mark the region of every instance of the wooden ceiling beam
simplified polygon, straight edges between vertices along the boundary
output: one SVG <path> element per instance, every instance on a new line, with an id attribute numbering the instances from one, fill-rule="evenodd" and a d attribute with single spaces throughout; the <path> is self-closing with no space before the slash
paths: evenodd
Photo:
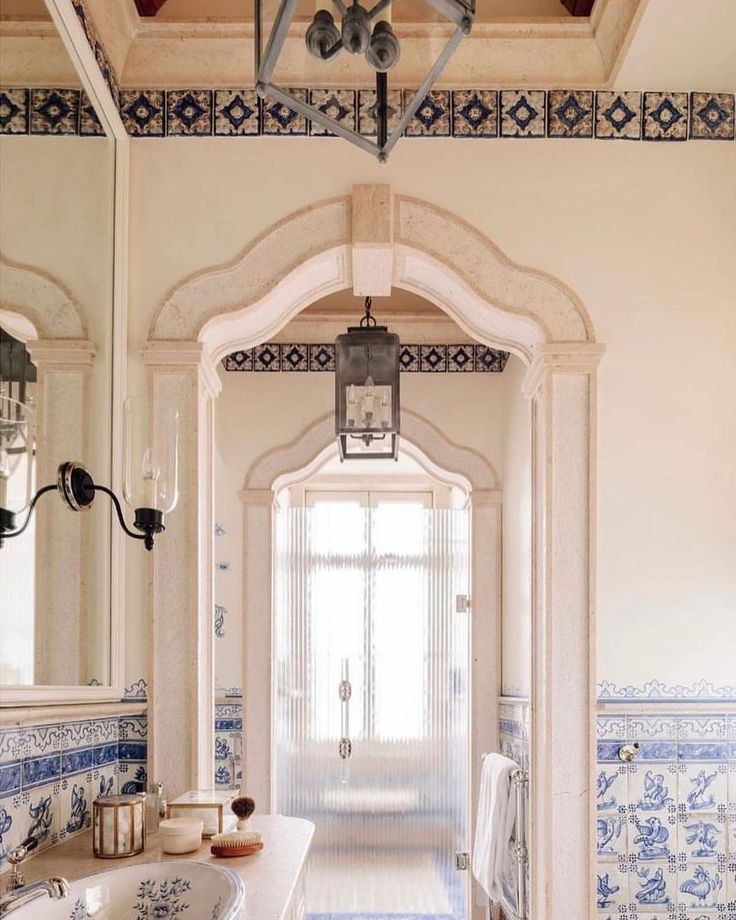
<path id="1" fill-rule="evenodd" d="M 165 3 L 167 0 L 135 0 L 135 4 L 138 12 L 141 17 L 153 18 Z"/>

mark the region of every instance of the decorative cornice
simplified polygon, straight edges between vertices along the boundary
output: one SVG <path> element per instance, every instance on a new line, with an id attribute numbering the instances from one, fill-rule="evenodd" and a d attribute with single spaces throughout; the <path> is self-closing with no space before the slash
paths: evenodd
<path id="1" fill-rule="evenodd" d="M 60 339 L 39 339 L 26 342 L 26 347 L 33 362 L 38 368 L 46 370 L 52 367 L 91 367 L 96 351 L 94 344 L 90 341 L 85 339 L 74 340 Z"/>
<path id="2" fill-rule="evenodd" d="M 591 342 L 589 343 L 555 343 L 534 347 L 532 354 L 532 360 L 522 383 L 522 391 L 527 398 L 532 398 L 538 393 L 544 374 L 549 371 L 556 373 L 579 374 L 594 373 L 606 349 L 603 344 Z"/>
<path id="3" fill-rule="evenodd" d="M 404 344 L 400 348 L 400 369 L 402 373 L 500 373 L 504 370 L 510 353 L 476 343 L 442 344 Z M 251 349 L 237 351 L 221 359 L 224 370 L 231 372 L 315 372 L 320 373 L 335 371 L 335 343 L 267 343 Z"/>
<path id="4" fill-rule="evenodd" d="M 735 140 L 734 93 L 692 91 L 560 89 L 468 89 L 437 90 L 431 91 L 405 131 L 406 137 L 434 137 L 472 139 L 585 139 L 672 142 L 695 140 Z M 259 99 L 253 88 L 119 88 L 116 77 L 97 38 L 87 38 L 98 56 L 98 63 L 130 137 L 193 137 L 324 136 L 325 130 L 279 103 Z M 78 89 L 8 87 L 0 90 L 0 134 L 75 134 L 95 137 L 103 132 L 85 94 Z M 303 98 L 365 137 L 375 134 L 375 90 L 318 88 L 296 90 Z M 398 117 L 412 90 L 394 90 L 389 101 L 394 117 Z M 89 18 L 81 20 L 87 32 Z M 56 101 L 49 107 L 51 95 Z"/>

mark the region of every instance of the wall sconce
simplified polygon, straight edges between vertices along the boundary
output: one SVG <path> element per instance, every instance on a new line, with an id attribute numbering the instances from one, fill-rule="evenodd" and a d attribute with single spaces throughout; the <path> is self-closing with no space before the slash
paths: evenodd
<path id="1" fill-rule="evenodd" d="M 387 327 L 376 325 L 376 320 L 371 315 L 371 297 L 365 300 L 365 314 L 358 327 L 349 327 L 347 333 L 337 337 L 335 345 L 336 371 L 335 375 L 336 389 L 335 405 L 336 417 L 336 431 L 341 459 L 397 459 L 400 422 L 400 344 L 398 335 L 388 332 Z"/>
<path id="2" fill-rule="evenodd" d="M 164 531 L 164 515 L 174 510 L 178 497 L 178 414 L 173 408 L 163 407 L 150 419 L 146 398 L 126 399 L 124 436 L 125 466 L 124 499 L 134 513 L 134 531 L 127 527 L 119 499 L 111 489 L 95 483 L 89 471 L 79 462 L 67 461 L 59 465 L 56 483 L 44 486 L 29 501 L 31 489 L 31 453 L 27 452 L 26 489 L 14 484 L 17 477 L 9 459 L 12 455 L 6 445 L 12 443 L 10 435 L 22 423 L 4 415 L 9 408 L 19 415 L 17 407 L 4 406 L 8 402 L 15 402 L 4 397 L 0 404 L 3 414 L 0 418 L 0 533 L 0 547 L 5 539 L 20 536 L 26 529 L 38 501 L 45 493 L 56 490 L 68 508 L 76 512 L 89 510 L 98 491 L 107 494 L 114 505 L 121 528 L 130 538 L 143 540 L 147 550 L 153 550 L 155 535 Z M 25 438 L 32 437 L 32 413 L 24 407 Z M 16 528 L 16 518 L 28 506 L 28 512 L 22 524 Z"/>

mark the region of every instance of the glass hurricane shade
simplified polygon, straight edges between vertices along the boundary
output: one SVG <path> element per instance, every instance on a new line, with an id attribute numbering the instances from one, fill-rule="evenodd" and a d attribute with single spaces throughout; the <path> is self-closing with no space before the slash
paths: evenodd
<path id="1" fill-rule="evenodd" d="M 16 514 L 22 511 L 29 505 L 33 491 L 33 464 L 35 429 L 35 414 L 29 406 L 0 393 L 0 508 Z"/>
<path id="2" fill-rule="evenodd" d="M 125 459 L 124 500 L 133 511 L 141 508 L 154 509 L 164 514 L 174 510 L 178 497 L 178 413 L 172 407 L 162 406 L 152 410 L 146 397 L 130 397 L 125 401 L 124 418 L 124 449 Z"/>

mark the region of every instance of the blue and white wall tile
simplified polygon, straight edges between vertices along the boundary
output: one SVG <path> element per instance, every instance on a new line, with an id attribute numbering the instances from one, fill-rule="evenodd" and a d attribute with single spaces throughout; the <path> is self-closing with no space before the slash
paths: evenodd
<path id="1" fill-rule="evenodd" d="M 649 712 L 606 712 L 598 717 L 597 810 L 597 851 L 596 888 L 599 919 L 636 920 L 665 920 L 723 920 L 736 916 L 736 746 L 728 741 L 734 715 L 715 712 L 662 711 L 661 703 Z M 619 747 L 630 741 L 640 745 L 634 762 L 623 764 L 618 757 Z M 699 690 L 716 694 L 716 688 L 702 686 Z"/>
<path id="2" fill-rule="evenodd" d="M 214 780 L 216 788 L 240 790 L 242 781 L 243 733 L 243 715 L 242 700 L 233 695 L 237 688 L 232 688 L 227 699 L 221 698 L 215 705 L 215 751 Z"/>
<path id="3" fill-rule="evenodd" d="M 4 867 L 7 851 L 30 836 L 36 839 L 40 848 L 45 848 L 89 827 L 92 802 L 96 797 L 114 793 L 137 772 L 144 782 L 147 756 L 145 716 L 137 714 L 131 716 L 84 719 L 67 722 L 0 729 L 0 867 Z"/>

